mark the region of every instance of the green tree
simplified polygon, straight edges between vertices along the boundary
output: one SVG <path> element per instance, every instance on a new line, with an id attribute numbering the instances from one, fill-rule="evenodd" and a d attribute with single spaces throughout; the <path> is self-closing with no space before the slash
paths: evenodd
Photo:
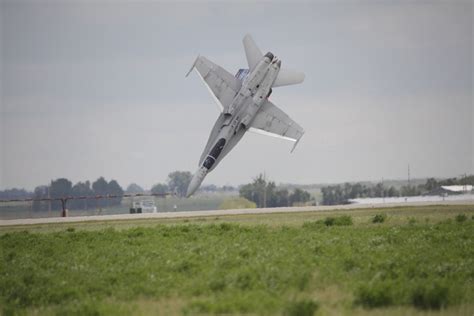
<path id="1" fill-rule="evenodd" d="M 460 185 L 474 185 L 474 175 L 467 175 L 463 177 L 458 181 L 459 186 Z"/>
<path id="2" fill-rule="evenodd" d="M 95 194 L 94 193 L 90 186 L 90 181 L 85 181 L 87 182 L 79 182 L 75 184 L 72 188 L 71 193 L 71 195 L 75 197 L 86 196 L 92 196 Z M 86 209 L 89 207 L 95 207 L 96 205 L 95 200 L 91 199 L 86 199 L 82 200 L 72 200 L 68 202 L 68 204 L 69 208 L 74 209 Z"/>
<path id="3" fill-rule="evenodd" d="M 458 180 L 455 178 L 447 178 L 449 179 L 445 179 L 439 182 L 440 187 L 441 186 L 445 186 L 454 185 L 458 184 Z"/>
<path id="4" fill-rule="evenodd" d="M 107 186 L 108 182 L 103 178 L 105 177 L 99 177 L 96 181 L 92 183 L 92 188 L 95 195 L 106 195 L 107 193 Z"/>
<path id="5" fill-rule="evenodd" d="M 215 192 L 219 189 L 218 188 L 216 185 L 212 184 L 207 184 L 209 185 L 205 185 L 201 186 L 201 190 L 205 192 Z"/>
<path id="6" fill-rule="evenodd" d="M 244 198 L 255 203 L 256 203 L 257 207 L 261 207 L 259 203 L 258 203 L 260 199 L 259 197 L 259 193 L 258 191 L 254 189 L 254 185 L 253 183 L 249 183 L 240 187 L 239 191 L 239 195 Z"/>
<path id="7" fill-rule="evenodd" d="M 272 202 L 271 201 L 272 206 L 276 207 L 280 207 L 289 206 L 290 202 L 289 195 L 289 191 L 286 189 L 280 189 L 282 190 L 277 190 L 271 198 Z"/>
<path id="8" fill-rule="evenodd" d="M 403 196 L 416 196 L 421 194 L 421 190 L 415 186 L 409 185 L 405 185 L 407 186 L 402 186 L 400 192 L 402 197 Z"/>
<path id="9" fill-rule="evenodd" d="M 151 189 L 151 193 L 154 194 L 163 194 L 168 192 L 169 190 L 169 188 L 167 184 L 157 183 L 159 184 L 155 184 Z"/>
<path id="10" fill-rule="evenodd" d="M 274 189 L 275 183 L 270 184 L 270 187 L 266 187 L 268 186 L 267 182 L 264 177 L 263 174 L 259 174 L 253 181 L 252 183 L 242 186 L 239 191 L 240 196 L 245 198 L 256 203 L 257 207 L 260 208 L 266 206 L 267 202 L 271 200 L 271 196 L 267 193 L 271 193 Z"/>
<path id="11" fill-rule="evenodd" d="M 53 198 L 64 198 L 70 196 L 71 196 L 72 190 L 72 182 L 65 178 L 60 178 L 51 182 L 50 189 L 50 197 Z M 52 204 L 52 209 L 55 210 L 60 210 L 62 209 L 62 205 L 60 201 L 53 201 Z"/>
<path id="12" fill-rule="evenodd" d="M 93 181 L 92 188 L 95 196 L 96 195 L 107 195 L 108 193 L 108 183 L 103 177 L 99 177 L 94 183 Z M 107 199 L 99 199 L 98 198 L 96 207 L 101 208 L 105 207 L 109 204 L 108 203 Z"/>
<path id="13" fill-rule="evenodd" d="M 237 189 L 234 187 L 229 185 L 225 185 L 222 187 L 222 191 L 226 192 L 227 191 L 234 191 Z"/>
<path id="14" fill-rule="evenodd" d="M 356 183 L 352 185 L 351 186 L 349 198 L 352 199 L 363 197 L 364 186 L 360 183 Z"/>
<path id="15" fill-rule="evenodd" d="M 48 204 L 51 202 L 47 201 L 42 202 L 37 200 L 38 199 L 47 198 L 49 197 L 48 193 L 49 187 L 45 185 L 41 185 L 43 186 L 37 186 L 34 190 L 34 196 L 33 207 L 33 211 L 37 212 L 42 211 L 47 211 L 48 209 Z"/>
<path id="16" fill-rule="evenodd" d="M 309 193 L 301 189 L 297 189 L 290 195 L 287 189 L 278 189 L 274 181 L 267 181 L 264 176 L 261 174 L 254 178 L 252 183 L 247 184 L 240 187 L 239 192 L 240 196 L 245 198 L 250 201 L 256 203 L 257 207 L 281 207 L 291 205 L 294 203 L 304 203 L 310 200 L 311 197 Z"/>
<path id="17" fill-rule="evenodd" d="M 107 194 L 110 195 L 118 196 L 120 197 L 111 198 L 110 201 L 109 205 L 113 205 L 116 206 L 121 204 L 122 198 L 124 192 L 122 188 L 118 183 L 116 180 L 111 180 L 107 185 Z"/>
<path id="18" fill-rule="evenodd" d="M 438 182 L 433 178 L 428 178 L 424 186 L 424 189 L 428 192 L 438 188 L 439 186 Z"/>
<path id="19" fill-rule="evenodd" d="M 8 189 L 1 191 L 0 192 L 0 199 L 23 199 L 30 198 L 35 195 L 34 194 L 33 192 L 29 192 L 24 189 L 23 189 L 11 188 L 13 189 Z"/>
<path id="20" fill-rule="evenodd" d="M 391 187 L 386 191 L 386 195 L 384 196 L 391 197 L 398 197 L 400 194 L 398 190 L 393 186 L 389 186 Z"/>
<path id="21" fill-rule="evenodd" d="M 321 188 L 321 191 L 323 195 L 323 204 L 328 205 L 347 204 L 348 202 L 348 197 L 344 195 L 344 191 L 342 187 L 339 185 L 336 185 L 332 186 L 328 186 Z"/>
<path id="22" fill-rule="evenodd" d="M 142 187 L 135 183 L 130 183 L 132 184 L 129 184 L 126 190 L 126 193 L 131 194 L 133 194 L 144 193 L 144 189 Z"/>
<path id="23" fill-rule="evenodd" d="M 289 196 L 289 199 L 290 205 L 294 205 L 297 203 L 304 203 L 308 202 L 311 198 L 311 196 L 308 192 L 298 188 L 296 188 L 293 193 Z"/>
<path id="24" fill-rule="evenodd" d="M 271 182 L 267 182 L 266 187 L 264 187 L 264 193 L 263 198 L 265 199 L 264 206 L 265 207 L 276 207 L 278 206 L 276 202 L 276 185 L 274 181 L 269 181 Z"/>
<path id="25" fill-rule="evenodd" d="M 174 171 L 168 175 L 168 185 L 170 190 L 175 192 L 180 196 L 182 197 L 186 195 L 187 188 L 192 178 L 192 176 L 191 172 L 187 171 Z"/>

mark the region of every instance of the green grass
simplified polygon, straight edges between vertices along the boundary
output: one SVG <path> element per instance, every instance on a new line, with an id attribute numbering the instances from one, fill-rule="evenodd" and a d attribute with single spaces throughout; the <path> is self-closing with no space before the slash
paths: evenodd
<path id="1" fill-rule="evenodd" d="M 0 233 L 0 303 L 2 313 L 101 315 L 134 314 L 258 314 L 305 315 L 386 313 L 399 315 L 432 313 L 463 314 L 472 315 L 474 308 L 474 206 L 451 206 L 447 207 L 394 208 L 382 210 L 387 217 L 383 223 L 371 223 L 381 209 L 325 212 L 233 216 L 172 220 L 53 225 L 1 228 Z"/>

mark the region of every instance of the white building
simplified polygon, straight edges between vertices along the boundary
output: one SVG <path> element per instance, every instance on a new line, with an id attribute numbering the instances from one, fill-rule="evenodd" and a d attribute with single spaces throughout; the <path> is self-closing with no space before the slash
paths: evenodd
<path id="1" fill-rule="evenodd" d="M 471 185 L 451 185 L 449 186 L 441 186 L 442 189 L 453 193 L 468 193 L 472 191 L 473 190 L 473 186 Z"/>

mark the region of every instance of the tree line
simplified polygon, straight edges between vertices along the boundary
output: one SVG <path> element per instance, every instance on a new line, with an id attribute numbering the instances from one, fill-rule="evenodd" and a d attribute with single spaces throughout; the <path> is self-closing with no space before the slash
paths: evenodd
<path id="1" fill-rule="evenodd" d="M 416 185 L 405 185 L 398 188 L 394 186 L 386 186 L 380 182 L 374 185 L 359 183 L 347 183 L 322 187 L 323 204 L 329 205 L 349 203 L 349 199 L 372 197 L 385 197 L 412 196 L 424 194 L 434 191 L 445 185 L 462 185 L 469 184 L 474 185 L 474 174 L 460 178 L 451 178 L 439 180 L 429 177 L 424 184 Z M 37 186 L 33 192 L 16 188 L 0 191 L 0 199 L 55 198 L 70 196 L 123 195 L 124 191 L 116 180 L 106 181 L 104 177 L 100 177 L 92 183 L 89 181 L 79 182 L 73 185 L 71 181 L 65 178 L 56 179 L 48 185 Z M 263 175 L 259 175 L 250 183 L 239 187 L 239 195 L 256 203 L 257 207 L 279 207 L 306 203 L 311 200 L 310 194 L 306 191 L 296 188 L 292 190 L 277 187 L 274 181 L 267 181 Z M 150 190 L 152 194 L 173 193 L 181 197 L 185 196 L 187 188 L 192 178 L 191 171 L 175 171 L 168 174 L 167 182 L 154 184 Z M 121 204 L 121 197 L 112 199 L 102 199 L 72 200 L 68 201 L 68 209 L 81 209 L 102 208 Z M 232 191 L 237 189 L 231 186 L 218 187 L 211 184 L 202 186 L 201 191 L 214 192 Z M 126 192 L 132 194 L 147 192 L 135 182 L 127 187 Z M 41 202 L 35 201 L 32 208 L 37 211 L 50 209 L 49 202 Z M 57 210 L 61 208 L 61 201 L 52 201 L 51 210 Z"/>
<path id="2" fill-rule="evenodd" d="M 467 175 L 461 178 L 450 178 L 439 180 L 434 179 L 436 178 L 428 178 L 424 186 L 424 189 L 431 191 L 440 188 L 441 186 L 458 185 L 474 185 L 474 175 L 471 175 L 467 176 Z"/>
<path id="3" fill-rule="evenodd" d="M 255 178 L 252 183 L 247 184 L 240 187 L 239 192 L 240 197 L 243 197 L 250 201 L 254 202 L 258 208 L 267 207 L 280 207 L 291 206 L 297 204 L 304 204 L 311 200 L 311 195 L 306 191 L 297 188 L 291 192 L 285 188 L 278 189 L 274 181 L 267 181 L 264 176 L 261 174 Z"/>
<path id="4" fill-rule="evenodd" d="M 392 186 L 387 187 L 381 182 L 374 185 L 368 185 L 360 183 L 347 183 L 322 187 L 321 190 L 323 197 L 322 203 L 326 205 L 347 204 L 351 199 L 362 198 L 387 197 L 398 197 L 402 196 L 407 197 L 412 196 L 416 196 L 424 194 L 428 194 L 437 190 L 442 186 L 451 185 L 462 185 L 469 184 L 474 185 L 474 175 L 470 175 L 459 179 L 455 178 L 450 178 L 441 180 L 437 180 L 434 178 L 428 178 L 424 184 L 416 185 L 404 185 L 397 189 L 396 187 Z"/>
<path id="5" fill-rule="evenodd" d="M 124 194 L 124 190 L 116 180 L 107 181 L 104 177 L 99 177 L 96 181 L 92 182 L 88 181 L 73 183 L 68 178 L 59 178 L 53 181 L 48 185 L 42 185 L 35 187 L 33 192 L 22 189 L 13 188 L 0 191 L 0 199 L 23 199 L 34 198 L 34 199 L 71 197 L 114 195 L 120 196 Z M 152 193 L 166 193 L 173 192 L 180 196 L 184 196 L 188 185 L 192 177 L 192 173 L 185 171 L 174 171 L 169 174 L 166 183 L 159 183 L 153 186 L 151 190 Z M 68 200 L 68 209 L 78 209 L 101 208 L 111 206 L 120 205 L 122 199 L 121 198 L 101 199 Z M 136 183 L 132 183 L 126 188 L 125 192 L 131 194 L 145 193 L 148 192 Z M 49 202 L 34 201 L 34 210 L 45 210 L 49 209 Z M 57 210 L 61 208 L 61 201 L 51 201 L 51 210 Z M 211 190 L 219 190 L 215 185 Z"/>
<path id="6" fill-rule="evenodd" d="M 92 183 L 90 181 L 80 182 L 73 185 L 71 181 L 65 178 L 61 178 L 51 181 L 50 185 L 45 185 L 35 187 L 33 198 L 37 199 L 46 198 L 58 198 L 70 196 L 75 197 L 105 195 L 115 195 L 120 196 L 124 194 L 123 190 L 116 180 L 107 181 L 104 177 L 100 177 Z M 104 199 L 69 200 L 67 205 L 68 209 L 88 209 L 103 208 L 111 206 L 116 206 L 121 204 L 122 197 L 116 197 L 118 198 Z M 62 207 L 60 201 L 39 201 L 35 200 L 33 203 L 33 211 L 47 211 L 51 206 L 51 210 L 58 210 Z"/>
<path id="7" fill-rule="evenodd" d="M 151 191 L 152 194 L 162 194 L 168 192 L 172 192 L 176 194 L 181 197 L 184 197 L 186 194 L 187 188 L 192 178 L 191 172 L 187 171 L 174 171 L 169 174 L 166 183 L 159 183 L 152 186 Z"/>
<path id="8" fill-rule="evenodd" d="M 8 189 L 1 191 L 0 192 L 0 199 L 25 199 L 33 197 L 33 193 L 23 189 L 11 188 L 13 189 Z"/>
<path id="9" fill-rule="evenodd" d="M 152 186 L 151 193 L 156 194 L 160 194 L 168 192 L 172 192 L 176 194 L 181 197 L 185 196 L 188 186 L 192 178 L 192 173 L 188 171 L 174 171 L 169 174 L 166 183 L 158 183 Z M 199 190 L 205 192 L 225 192 L 234 191 L 237 189 L 232 186 L 227 186 L 225 185 L 221 187 L 211 184 L 206 185 L 202 185 Z"/>

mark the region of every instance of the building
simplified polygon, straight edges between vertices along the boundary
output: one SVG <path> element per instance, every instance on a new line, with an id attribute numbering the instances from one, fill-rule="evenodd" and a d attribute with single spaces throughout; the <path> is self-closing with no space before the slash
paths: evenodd
<path id="1" fill-rule="evenodd" d="M 435 189 L 434 189 L 424 195 L 439 195 L 443 196 L 450 195 L 462 194 L 471 193 L 473 189 L 473 185 L 451 185 L 447 186 L 442 186 Z"/>

